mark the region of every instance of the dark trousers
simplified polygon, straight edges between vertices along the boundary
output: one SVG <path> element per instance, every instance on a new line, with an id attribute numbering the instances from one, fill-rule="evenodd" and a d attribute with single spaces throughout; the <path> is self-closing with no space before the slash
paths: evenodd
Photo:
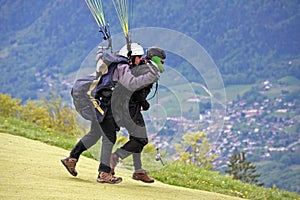
<path id="1" fill-rule="evenodd" d="M 82 152 L 88 149 L 92 146 L 97 143 L 97 142 L 100 138 L 102 135 L 102 145 L 100 158 L 100 162 L 98 170 L 100 173 L 100 171 L 109 173 L 111 171 L 110 164 L 110 158 L 113 146 L 115 144 L 116 140 L 116 131 L 118 127 L 115 122 L 110 108 L 108 108 L 107 112 L 105 116 L 105 117 L 101 123 L 98 123 L 98 121 L 95 121 L 91 122 L 91 128 L 89 132 L 84 136 L 81 139 L 75 146 L 72 150 L 69 156 L 78 159 Z"/>
<path id="2" fill-rule="evenodd" d="M 133 155 L 133 160 L 134 168 L 136 169 L 140 169 L 142 168 L 141 157 L 141 153 L 144 147 L 144 146 L 148 144 L 148 140 L 147 135 L 145 124 L 141 113 L 139 112 L 137 113 L 138 117 L 134 119 L 138 119 L 139 120 L 134 120 L 134 123 L 129 123 L 124 125 L 126 129 L 127 129 L 130 136 L 128 142 L 124 144 L 121 148 L 117 149 L 115 153 L 122 159 L 123 159 L 131 155 Z"/>

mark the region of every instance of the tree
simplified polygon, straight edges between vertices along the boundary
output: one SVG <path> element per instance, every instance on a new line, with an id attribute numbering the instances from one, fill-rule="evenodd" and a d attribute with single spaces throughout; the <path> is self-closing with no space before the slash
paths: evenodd
<path id="1" fill-rule="evenodd" d="M 61 96 L 57 95 L 56 94 L 52 92 L 50 96 L 49 100 L 45 99 L 42 99 L 41 104 L 40 106 L 46 109 L 48 113 L 50 120 L 49 128 L 52 128 L 59 131 L 65 132 L 71 135 L 75 135 L 78 134 L 77 125 L 76 123 L 78 120 L 75 114 L 75 111 L 73 110 L 69 107 L 63 104 Z"/>
<path id="2" fill-rule="evenodd" d="M 258 178 L 262 175 L 258 174 L 254 174 L 256 173 L 256 166 L 252 163 L 246 160 L 246 154 L 243 152 L 238 151 L 238 152 L 231 156 L 230 161 L 227 165 L 228 165 L 229 169 L 224 171 L 226 172 L 224 173 L 228 173 L 229 175 L 233 175 L 233 179 L 241 180 L 242 182 L 246 183 L 255 184 L 259 186 L 263 186 L 264 184 L 258 182 Z"/>
<path id="3" fill-rule="evenodd" d="M 38 102 L 29 100 L 24 105 L 20 106 L 19 111 L 19 119 L 23 120 L 24 121 L 31 122 L 41 126 L 48 127 L 51 125 L 51 120 L 49 117 L 49 115 L 47 109 L 39 104 Z"/>
<path id="4" fill-rule="evenodd" d="M 0 116 L 7 117 L 16 117 L 18 113 L 19 108 L 21 103 L 21 99 L 14 99 L 8 94 L 0 94 Z"/>
<path id="5" fill-rule="evenodd" d="M 33 123 L 44 127 L 45 128 L 49 128 L 57 131 L 61 131 L 67 133 L 71 135 L 76 135 L 80 133 L 79 128 L 77 124 L 79 117 L 74 110 L 70 107 L 65 105 L 62 101 L 61 97 L 51 93 L 49 100 L 45 99 L 32 101 L 28 100 L 25 104 L 21 104 L 21 99 L 15 99 L 10 97 L 12 96 L 5 94 L 0 94 L 0 116 L 7 117 L 15 117 L 21 120 Z"/>
<path id="6" fill-rule="evenodd" d="M 210 144 L 206 135 L 204 132 L 197 131 L 196 133 L 190 133 L 183 135 L 181 144 L 176 144 L 175 148 L 177 152 L 177 153 L 180 157 L 179 161 L 181 161 L 185 163 L 186 164 L 190 164 L 202 167 L 208 170 L 212 170 L 213 166 L 212 162 L 217 156 L 209 153 L 211 149 Z"/>

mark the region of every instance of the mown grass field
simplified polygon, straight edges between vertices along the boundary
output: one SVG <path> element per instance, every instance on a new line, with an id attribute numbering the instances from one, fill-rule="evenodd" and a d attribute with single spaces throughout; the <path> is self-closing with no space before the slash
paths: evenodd
<path id="1" fill-rule="evenodd" d="M 68 151 L 40 142 L 9 134 L 0 133 L 0 143 L 1 147 L 0 156 L 0 199 L 94 199 L 128 199 L 132 200 L 149 199 L 198 199 L 212 199 L 221 200 L 240 199 L 229 196 L 210 192 L 179 187 L 168 185 L 157 181 L 152 184 L 147 184 L 132 180 L 130 176 L 132 172 L 125 169 L 118 169 L 119 175 L 123 177 L 123 182 L 117 185 L 101 184 L 96 182 L 98 162 L 92 159 L 81 157 L 77 167 L 79 174 L 77 177 L 71 177 L 60 162 L 60 159 L 68 154 Z"/>
<path id="2" fill-rule="evenodd" d="M 88 151 L 80 159 L 78 166 L 79 175 L 75 178 L 70 175 L 60 163 L 60 159 L 68 155 L 69 151 L 80 137 L 57 132 L 12 118 L 4 118 L 0 116 L 0 143 L 1 147 L 0 156 L 0 199 L 108 199 L 215 199 L 234 199 L 238 197 L 249 199 L 300 199 L 300 195 L 290 192 L 278 190 L 277 188 L 270 189 L 242 183 L 220 174 L 189 166 L 184 166 L 177 163 L 169 164 L 165 167 L 149 173 L 157 180 L 154 184 L 147 184 L 135 181 L 130 178 L 133 169 L 128 170 L 128 167 L 117 167 L 117 173 L 123 177 L 124 181 L 118 185 L 100 184 L 95 181 L 97 174 L 98 161 L 86 157 L 93 157 Z M 180 187 L 174 187 L 169 185 L 182 186 Z"/>

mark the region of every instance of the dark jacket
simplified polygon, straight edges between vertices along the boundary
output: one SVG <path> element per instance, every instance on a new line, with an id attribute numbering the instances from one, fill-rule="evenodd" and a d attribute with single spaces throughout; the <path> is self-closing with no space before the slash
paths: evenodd
<path id="1" fill-rule="evenodd" d="M 145 125 L 142 114 L 141 115 L 141 110 L 145 110 L 145 111 L 149 109 L 150 105 L 147 101 L 147 97 L 151 90 L 153 84 L 151 84 L 139 90 L 134 92 L 131 97 L 129 103 L 129 111 L 131 119 L 138 125 L 141 126 L 145 126 Z"/>
<path id="2" fill-rule="evenodd" d="M 118 125 L 124 127 L 128 126 L 133 127 L 137 125 L 141 126 L 145 126 L 145 125 L 141 111 L 140 113 L 142 107 L 144 111 L 149 109 L 149 104 L 146 99 L 151 90 L 153 84 L 156 80 L 152 81 L 154 82 L 149 83 L 149 82 L 142 87 L 134 91 L 130 91 L 120 84 L 117 84 L 112 96 L 112 106 L 114 118 Z M 145 65 L 140 65 L 130 69 L 133 76 L 138 77 L 144 74 L 148 74 L 152 67 L 150 62 Z"/>

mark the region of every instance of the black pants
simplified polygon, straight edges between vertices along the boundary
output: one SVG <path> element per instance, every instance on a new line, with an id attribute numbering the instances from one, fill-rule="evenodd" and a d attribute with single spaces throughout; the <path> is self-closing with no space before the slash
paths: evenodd
<path id="1" fill-rule="evenodd" d="M 91 122 L 91 128 L 89 132 L 78 142 L 72 150 L 69 156 L 78 159 L 82 152 L 88 149 L 92 146 L 97 143 L 97 142 L 100 138 L 102 135 L 102 145 L 100 158 L 100 162 L 98 170 L 100 173 L 100 171 L 109 173 L 111 171 L 110 164 L 110 158 L 113 146 L 115 144 L 116 140 L 116 130 L 118 130 L 118 127 L 115 122 L 110 108 L 108 108 L 107 112 L 104 119 L 103 120 L 100 124 L 96 121 Z"/>
<path id="2" fill-rule="evenodd" d="M 133 123 L 128 123 L 124 125 L 125 127 L 128 131 L 130 136 L 128 142 L 124 144 L 121 148 L 117 149 L 115 153 L 122 159 L 123 159 L 131 155 L 133 155 L 133 162 L 135 169 L 141 169 L 142 167 L 141 159 L 141 155 L 140 155 L 144 147 L 144 146 L 148 144 L 148 140 L 147 135 L 145 124 L 141 113 L 139 111 L 134 119 Z"/>

